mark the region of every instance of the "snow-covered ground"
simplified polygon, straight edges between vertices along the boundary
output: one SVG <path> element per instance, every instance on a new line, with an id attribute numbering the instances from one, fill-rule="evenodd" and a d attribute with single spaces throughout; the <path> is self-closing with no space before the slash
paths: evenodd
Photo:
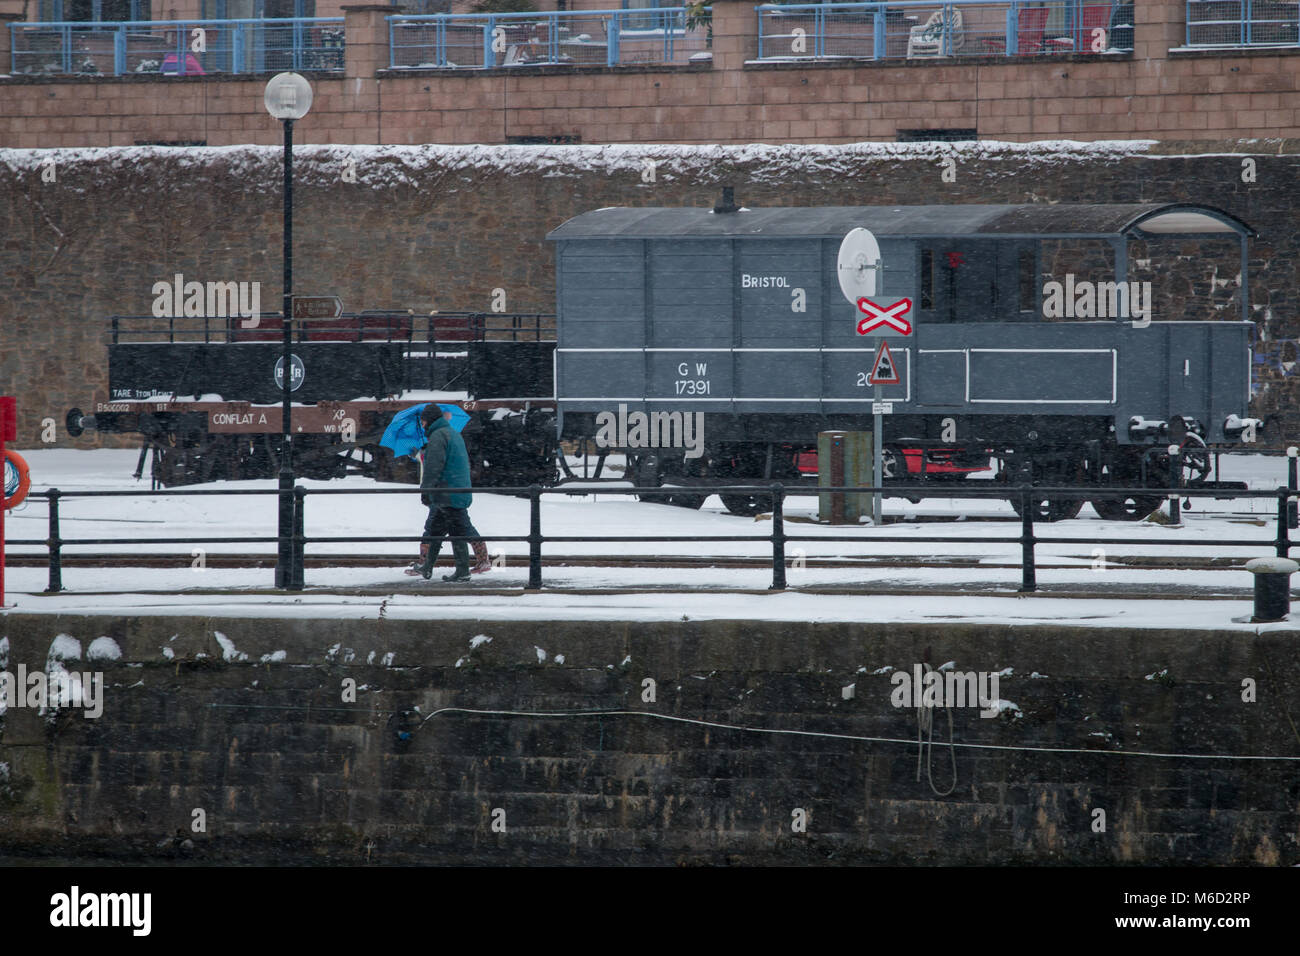
<path id="1" fill-rule="evenodd" d="M 1018 535 L 1009 505 L 989 499 L 929 499 L 917 505 L 887 497 L 885 515 L 959 518 L 951 521 L 908 521 L 850 528 L 816 525 L 816 497 L 795 497 L 787 504 L 787 534 L 815 539 L 787 544 L 789 594 L 767 594 L 771 568 L 638 568 L 547 566 L 543 578 L 551 592 L 519 594 L 527 579 L 527 544 L 499 540 L 528 531 L 528 501 L 519 498 L 478 493 L 470 515 L 505 565 L 475 579 L 469 589 L 407 577 L 401 567 L 418 545 L 390 539 L 420 534 L 425 512 L 416 495 L 349 494 L 307 497 L 307 536 L 376 536 L 377 542 L 308 544 L 308 554 L 392 554 L 393 567 L 307 567 L 304 595 L 275 594 L 271 569 L 65 567 L 63 595 L 45 597 L 46 568 L 8 568 L 6 601 L 27 612 L 183 613 L 248 615 L 315 614 L 374 617 L 385 599 L 387 617 L 699 619 L 713 617 L 806 620 L 945 620 L 1070 621 L 1085 625 L 1222 627 L 1249 613 L 1250 575 L 1238 569 L 1136 570 L 1101 564 L 1125 557 L 1245 558 L 1271 555 L 1273 501 L 1196 501 L 1179 529 L 1153 523 L 1103 521 L 1086 505 L 1079 519 L 1036 527 L 1039 535 L 1064 538 L 1116 537 L 1126 544 L 1059 543 L 1038 545 L 1038 579 L 1042 594 L 1027 599 L 1013 594 L 1020 581 L 1018 541 L 990 544 L 972 539 Z M 277 503 L 273 495 L 171 497 L 148 494 L 148 479 L 132 479 L 137 453 L 129 450 L 20 450 L 31 466 L 34 490 L 56 487 L 68 495 L 59 505 L 64 539 L 142 537 L 177 538 L 177 543 L 145 545 L 67 545 L 65 555 L 122 551 L 193 555 L 274 551 L 274 543 L 195 544 L 194 537 L 274 535 Z M 616 497 L 560 494 L 543 498 L 542 529 L 546 536 L 755 535 L 753 542 L 556 542 L 545 545 L 544 556 L 663 555 L 694 559 L 745 557 L 770 559 L 770 520 L 732 516 L 714 496 L 700 512 Z M 1285 483 L 1285 458 L 1224 455 L 1222 477 L 1267 490 Z M 44 499 L 31 499 L 7 516 L 8 539 L 45 539 L 49 514 Z M 308 488 L 372 489 L 369 479 L 301 482 Z M 208 490 L 273 489 L 274 480 L 195 485 Z M 861 568 L 801 567 L 801 559 L 861 559 Z M 77 498 L 77 490 L 146 491 L 140 497 Z M 876 564 L 894 557 L 911 564 L 965 559 L 964 566 L 925 567 Z M 45 554 L 43 545 L 6 545 L 6 554 Z M 1252 547 L 1221 547 L 1201 542 L 1227 538 L 1259 542 Z M 1175 600 L 1132 599 L 1136 593 L 1178 593 Z M 911 594 L 862 594 L 886 589 Z M 817 540 L 850 535 L 851 541 Z"/>

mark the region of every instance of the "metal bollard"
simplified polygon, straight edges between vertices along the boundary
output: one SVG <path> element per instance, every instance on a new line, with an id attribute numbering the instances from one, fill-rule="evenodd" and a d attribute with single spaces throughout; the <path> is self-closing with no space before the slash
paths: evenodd
<path id="1" fill-rule="evenodd" d="M 1255 575 L 1254 590 L 1254 609 L 1251 623 L 1279 622 L 1287 619 L 1290 608 L 1290 575 L 1300 569 L 1300 563 L 1288 558 L 1271 557 L 1254 559 L 1246 563 L 1245 569 Z"/>

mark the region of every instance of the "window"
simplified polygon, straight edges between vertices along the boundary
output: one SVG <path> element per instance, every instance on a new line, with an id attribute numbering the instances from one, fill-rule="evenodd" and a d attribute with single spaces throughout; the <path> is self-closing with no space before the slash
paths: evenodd
<path id="1" fill-rule="evenodd" d="M 151 0 L 40 0 L 38 15 L 41 20 L 47 22 L 71 21 L 78 22 L 103 22 L 146 21 L 151 20 Z"/>
<path id="2" fill-rule="evenodd" d="M 1018 307 L 1021 312 L 1038 312 L 1038 293 L 1037 282 L 1036 257 L 1033 250 L 1020 250 L 1018 264 L 1018 275 L 1019 297 Z"/>
<path id="3" fill-rule="evenodd" d="M 920 301 L 919 310 L 934 310 L 934 258 L 932 249 L 922 249 L 921 256 L 920 276 L 921 282 Z"/>
<path id="4" fill-rule="evenodd" d="M 665 25 L 661 18 L 672 14 L 644 14 L 625 17 L 622 22 L 622 30 L 643 30 L 662 29 Z M 658 0 L 622 0 L 623 9 L 628 10 L 645 9 L 672 5 Z"/>

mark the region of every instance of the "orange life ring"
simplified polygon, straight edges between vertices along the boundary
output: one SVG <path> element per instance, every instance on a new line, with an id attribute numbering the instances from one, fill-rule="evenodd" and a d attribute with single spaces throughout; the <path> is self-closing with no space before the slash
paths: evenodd
<path id="1" fill-rule="evenodd" d="M 30 491 L 31 483 L 29 468 L 25 460 L 16 452 L 6 449 L 4 453 L 5 458 L 6 472 L 11 465 L 18 475 L 18 483 L 15 494 L 11 497 L 4 497 L 4 510 L 10 510 L 23 502 Z M 7 474 L 5 483 L 7 491 L 8 482 Z"/>

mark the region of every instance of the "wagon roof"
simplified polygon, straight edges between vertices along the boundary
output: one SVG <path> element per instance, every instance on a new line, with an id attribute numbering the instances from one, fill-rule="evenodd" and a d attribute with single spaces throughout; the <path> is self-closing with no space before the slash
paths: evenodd
<path id="1" fill-rule="evenodd" d="M 736 213 L 718 214 L 707 208 L 610 207 L 589 212 L 569 220 L 549 233 L 547 239 L 742 236 L 766 238 L 840 238 L 855 227 L 867 227 L 878 238 L 936 238 L 962 236 L 1061 238 L 1145 238 L 1166 235 L 1255 236 L 1255 231 L 1241 219 L 1214 207 L 1190 203 L 1130 204 L 944 205 L 825 207 L 776 207 L 745 209 Z"/>

